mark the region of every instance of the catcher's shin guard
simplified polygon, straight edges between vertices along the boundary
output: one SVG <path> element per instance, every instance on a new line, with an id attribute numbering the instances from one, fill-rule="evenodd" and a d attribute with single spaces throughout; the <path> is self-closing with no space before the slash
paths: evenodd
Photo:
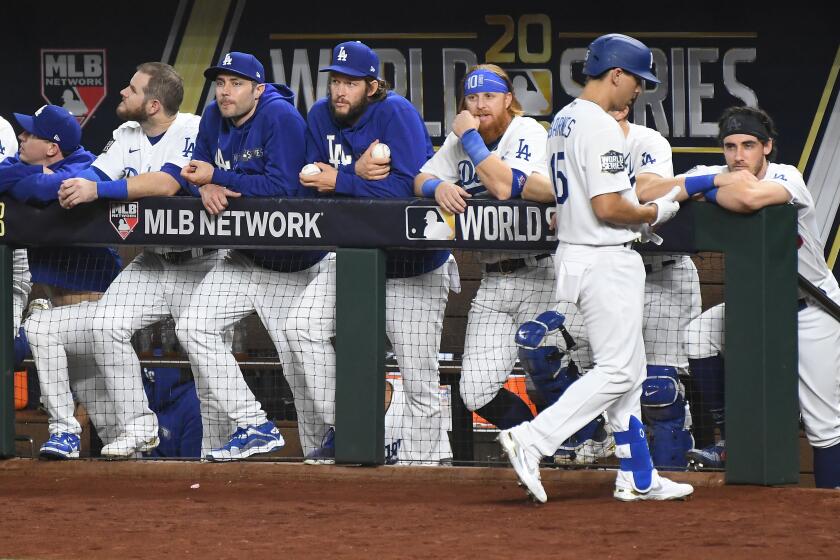
<path id="1" fill-rule="evenodd" d="M 690 415 L 686 413 L 687 407 L 684 395 L 684 389 L 678 378 L 675 367 L 648 365 L 647 376 L 643 383 L 641 401 L 644 416 L 650 427 L 652 438 L 650 447 L 654 465 L 658 468 L 683 468 L 687 465 L 686 453 L 695 446 L 690 430 Z"/>
<path id="2" fill-rule="evenodd" d="M 628 430 L 623 432 L 615 431 L 614 435 L 616 444 L 616 455 L 620 460 L 620 470 L 631 475 L 633 487 L 637 492 L 647 492 L 651 488 L 653 480 L 653 465 L 645 434 L 645 427 L 639 419 L 631 415 Z"/>

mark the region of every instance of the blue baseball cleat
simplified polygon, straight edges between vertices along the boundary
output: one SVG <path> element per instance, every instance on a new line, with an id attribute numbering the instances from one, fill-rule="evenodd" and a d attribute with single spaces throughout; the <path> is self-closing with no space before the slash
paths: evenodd
<path id="1" fill-rule="evenodd" d="M 51 434 L 49 439 L 40 447 L 40 457 L 46 459 L 61 460 L 79 457 L 80 449 L 80 437 L 74 434 L 65 432 Z"/>
<path id="2" fill-rule="evenodd" d="M 231 437 L 230 441 L 224 446 L 220 448 L 213 449 L 204 457 L 211 461 L 230 461 L 244 459 L 256 454 L 269 453 L 279 450 L 285 445 L 284 439 L 272 421 L 268 421 L 258 426 L 250 425 L 245 428 L 238 428 Z"/>
<path id="3" fill-rule="evenodd" d="M 725 440 L 721 440 L 717 443 L 701 449 L 691 449 L 686 454 L 688 461 L 688 468 L 695 471 L 707 469 L 722 469 L 725 467 L 726 459 Z"/>

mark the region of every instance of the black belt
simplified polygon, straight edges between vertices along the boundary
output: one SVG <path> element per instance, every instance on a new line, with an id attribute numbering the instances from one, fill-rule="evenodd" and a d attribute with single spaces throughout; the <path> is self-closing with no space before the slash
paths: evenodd
<path id="1" fill-rule="evenodd" d="M 805 298 L 800 298 L 797 303 L 798 305 L 798 311 L 801 311 L 805 309 L 808 305 L 808 304 Z"/>
<path id="2" fill-rule="evenodd" d="M 203 249 L 190 249 L 182 251 L 176 251 L 165 253 L 157 253 L 163 260 L 171 264 L 182 264 L 192 259 L 213 253 L 218 250 L 214 248 L 205 248 Z"/>
<path id="3" fill-rule="evenodd" d="M 496 263 L 485 264 L 485 271 L 506 274 L 508 274 L 520 269 L 532 265 L 524 258 L 518 258 L 516 259 L 512 259 L 500 261 Z M 551 254 L 541 254 L 534 257 L 535 261 L 539 261 L 551 257 Z"/>
<path id="4" fill-rule="evenodd" d="M 659 267 L 656 267 L 656 272 L 667 266 L 672 266 L 676 264 L 677 260 L 665 260 L 661 262 Z M 645 269 L 646 273 L 650 273 L 654 271 L 654 266 L 651 264 L 645 264 Z"/>

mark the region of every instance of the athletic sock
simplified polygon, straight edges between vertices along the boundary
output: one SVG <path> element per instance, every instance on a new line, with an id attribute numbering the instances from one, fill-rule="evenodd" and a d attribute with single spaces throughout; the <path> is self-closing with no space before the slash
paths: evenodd
<path id="1" fill-rule="evenodd" d="M 489 402 L 475 411 L 477 413 L 501 429 L 508 429 L 530 420 L 534 418 L 533 414 L 525 402 L 515 394 L 502 387 L 495 397 Z"/>

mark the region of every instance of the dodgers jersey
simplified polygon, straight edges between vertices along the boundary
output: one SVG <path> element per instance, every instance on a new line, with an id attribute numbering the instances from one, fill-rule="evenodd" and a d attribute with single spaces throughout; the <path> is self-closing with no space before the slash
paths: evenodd
<path id="1" fill-rule="evenodd" d="M 779 184 L 787 190 L 790 196 L 789 203 L 797 207 L 797 231 L 799 239 L 798 257 L 798 272 L 816 286 L 828 293 L 838 289 L 837 281 L 827 266 L 824 256 L 824 248 L 820 239 L 813 199 L 800 172 L 793 166 L 769 162 L 763 181 L 771 181 Z M 684 176 L 706 175 L 727 172 L 729 168 L 725 165 L 717 166 L 698 166 L 686 172 Z M 800 297 L 804 297 L 805 293 L 800 290 Z"/>
<path id="2" fill-rule="evenodd" d="M 534 119 L 527 117 L 515 116 L 500 139 L 493 145 L 487 146 L 491 153 L 495 154 L 510 167 L 518 170 L 528 176 L 534 171 L 545 175 L 547 166 L 545 149 L 547 137 L 546 129 Z M 447 182 L 459 185 L 475 198 L 493 198 L 482 183 L 473 163 L 465 151 L 459 137 L 454 133 L 450 133 L 434 156 L 421 167 L 420 172 L 428 173 Z M 511 253 L 482 251 L 477 254 L 478 261 L 485 263 L 493 263 L 503 260 L 538 254 L 540 253 Z"/>
<path id="3" fill-rule="evenodd" d="M 635 186 L 637 174 L 650 173 L 663 177 L 673 177 L 673 169 L 672 152 L 670 144 L 657 130 L 629 122 L 629 130 L 625 140 L 626 146 L 625 163 L 627 167 L 631 185 Z"/>
<path id="4" fill-rule="evenodd" d="M 545 174 L 547 165 L 545 149 L 547 136 L 545 128 L 532 118 L 515 116 L 495 146 L 488 146 L 489 150 L 512 168 L 518 169 L 527 176 L 535 171 Z M 435 155 L 421 167 L 420 172 L 431 174 L 447 182 L 458 184 L 474 197 L 486 197 L 490 196 L 476 171 L 472 161 L 464 150 L 459 137 L 451 132 Z"/>
<path id="5" fill-rule="evenodd" d="M 92 165 L 111 180 L 126 178 L 149 172 L 164 171 L 165 166 L 177 167 L 178 171 L 191 160 L 199 125 L 200 117 L 187 113 L 178 113 L 174 121 L 163 135 L 156 143 L 152 144 L 138 122 L 130 121 L 123 124 L 113 132 L 113 138 Z"/>
<path id="6" fill-rule="evenodd" d="M 610 224 L 597 218 L 591 204 L 591 198 L 608 193 L 618 193 L 629 202 L 638 205 L 638 199 L 626 171 L 625 160 L 625 138 L 620 126 L 612 116 L 595 103 L 582 99 L 576 99 L 565 107 L 555 116 L 548 134 L 548 150 L 549 171 L 557 198 L 557 237 L 559 241 L 571 244 L 602 246 L 618 245 L 634 240 L 638 234 L 629 226 Z"/>
<path id="7" fill-rule="evenodd" d="M 0 117 L 0 161 L 4 160 L 7 157 L 14 156 L 18 150 L 18 142 L 12 126 L 9 122 L 2 117 Z"/>

